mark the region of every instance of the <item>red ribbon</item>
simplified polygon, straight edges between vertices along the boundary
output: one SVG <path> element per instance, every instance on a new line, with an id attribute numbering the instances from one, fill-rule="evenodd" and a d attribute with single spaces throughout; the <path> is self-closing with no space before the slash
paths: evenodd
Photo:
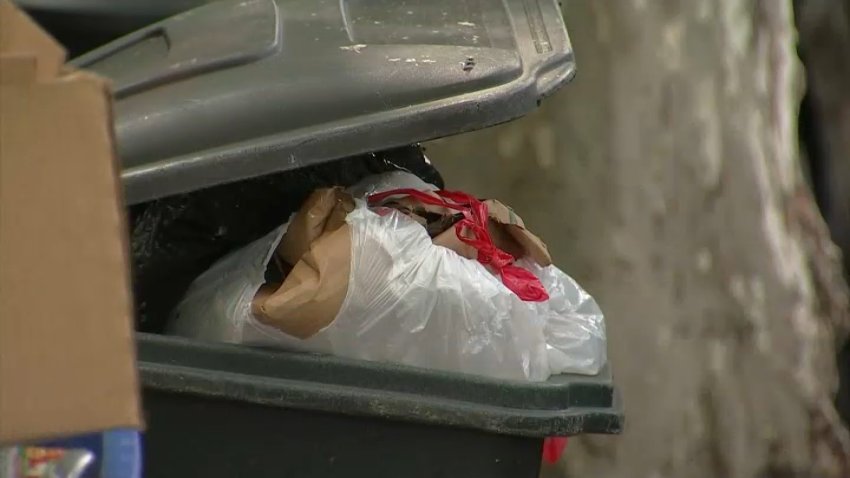
<path id="1" fill-rule="evenodd" d="M 463 218 L 454 225 L 458 239 L 476 249 L 478 261 L 496 271 L 507 288 L 515 293 L 524 301 L 539 302 L 550 299 L 548 294 L 538 278 L 529 271 L 515 265 L 513 256 L 495 246 L 487 226 L 489 218 L 487 204 L 466 193 L 441 190 L 434 192 L 437 196 L 415 189 L 396 189 L 370 195 L 367 200 L 371 206 L 393 196 L 410 196 L 424 203 L 462 212 Z"/>

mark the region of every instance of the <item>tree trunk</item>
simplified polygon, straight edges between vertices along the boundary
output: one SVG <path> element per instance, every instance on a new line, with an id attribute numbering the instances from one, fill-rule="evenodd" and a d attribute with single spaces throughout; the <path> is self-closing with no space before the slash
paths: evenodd
<path id="1" fill-rule="evenodd" d="M 844 253 L 845 276 L 850 277 L 850 87 L 850 0 L 795 0 L 795 6 L 801 55 L 806 66 L 807 95 L 801 115 L 801 127 L 816 196 L 829 226 L 833 238 Z M 846 423 L 850 423 L 850 341 L 844 345 L 839 361 L 841 384 L 836 404 Z"/>
<path id="2" fill-rule="evenodd" d="M 800 173 L 795 126 L 802 74 L 794 49 L 795 34 L 790 1 L 769 0 L 635 1 L 610 2 L 576 1 L 565 5 L 565 17 L 577 53 L 579 73 L 575 82 L 526 119 L 486 131 L 432 143 L 428 151 L 451 185 L 510 203 L 548 243 L 558 263 L 597 298 L 607 315 L 610 359 L 627 410 L 626 433 L 618 437 L 587 437 L 571 441 L 563 463 L 570 477 L 849 477 L 850 444 L 831 403 L 836 383 L 835 346 L 848 329 L 846 285 L 841 276 L 838 257 Z"/>
<path id="3" fill-rule="evenodd" d="M 796 0 L 796 9 L 800 40 L 800 50 L 805 62 L 810 106 L 808 147 L 810 159 L 816 163 L 815 185 L 822 193 L 819 201 L 836 243 L 850 253 L 850 0 Z M 845 254 L 844 261 L 846 270 L 850 272 L 850 254 Z"/>

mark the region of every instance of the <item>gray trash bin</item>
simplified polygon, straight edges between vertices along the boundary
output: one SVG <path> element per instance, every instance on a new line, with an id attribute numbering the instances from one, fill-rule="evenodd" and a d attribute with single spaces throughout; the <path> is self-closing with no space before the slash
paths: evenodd
<path id="1" fill-rule="evenodd" d="M 116 132 L 128 205 L 141 206 L 215 191 L 222 187 L 311 167 L 335 160 L 337 165 L 372 152 L 416 160 L 419 148 L 403 149 L 407 145 L 495 125 L 526 114 L 574 75 L 573 52 L 555 0 L 244 0 L 211 3 L 144 28 L 76 59 L 74 63 L 114 80 Z M 507 382 L 389 365 L 197 341 L 139 333 L 139 359 L 148 429 L 146 433 L 146 477 L 170 476 L 473 477 L 536 478 L 544 436 L 618 432 L 624 418 L 609 369 L 595 377 L 560 375 L 542 383 Z"/>

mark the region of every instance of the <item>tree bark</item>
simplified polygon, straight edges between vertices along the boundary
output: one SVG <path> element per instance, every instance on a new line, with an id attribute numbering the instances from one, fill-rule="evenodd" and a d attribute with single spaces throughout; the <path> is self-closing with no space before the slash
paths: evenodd
<path id="1" fill-rule="evenodd" d="M 823 212 L 835 240 L 845 251 L 850 252 L 850 0 L 796 0 L 795 7 L 800 39 L 800 51 L 806 66 L 806 75 L 810 106 L 810 136 L 807 143 L 810 160 L 817 163 L 814 168 L 818 174 L 814 179 L 816 188 L 822 191 L 820 201 Z M 844 261 L 846 270 L 850 273 L 850 254 L 845 254 Z"/>
<path id="2" fill-rule="evenodd" d="M 836 382 L 835 345 L 847 332 L 847 290 L 840 271 L 838 255 L 803 179 L 797 151 L 796 118 L 803 79 L 794 48 L 795 35 L 790 1 L 766 0 L 636 0 L 617 2 L 574 1 L 565 5 L 565 18 L 578 56 L 578 79 L 523 121 L 434 143 L 428 151 L 452 187 L 505 200 L 548 242 L 557 262 L 595 296 L 607 314 L 610 359 L 626 408 L 626 433 L 617 437 L 583 437 L 570 442 L 563 465 L 569 476 L 640 477 L 850 477 L 848 435 L 831 405 Z"/>
<path id="3" fill-rule="evenodd" d="M 795 14 L 799 31 L 800 53 L 806 67 L 807 93 L 801 118 L 801 129 L 812 180 L 819 205 L 825 216 L 834 240 L 844 252 L 845 277 L 850 277 L 850 0 L 795 0 Z M 846 423 L 850 423 L 850 342 L 846 342 L 839 358 L 840 387 L 836 403 Z"/>

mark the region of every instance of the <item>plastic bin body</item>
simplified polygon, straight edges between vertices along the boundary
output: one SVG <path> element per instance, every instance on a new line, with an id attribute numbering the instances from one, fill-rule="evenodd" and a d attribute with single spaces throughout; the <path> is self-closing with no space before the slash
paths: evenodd
<path id="1" fill-rule="evenodd" d="M 349 477 L 536 477 L 540 467 L 542 440 L 546 436 L 620 432 L 623 418 L 608 371 L 593 377 L 562 375 L 543 383 L 506 382 L 379 363 L 351 361 L 325 356 L 206 343 L 170 337 L 139 334 L 139 356 L 148 428 L 145 439 L 145 477 L 185 476 L 226 477 L 236 476 Z"/>
<path id="2" fill-rule="evenodd" d="M 201 397 L 146 389 L 143 397 L 148 420 L 148 429 L 145 444 L 145 476 L 152 478 L 183 476 L 218 478 L 244 477 L 389 478 L 479 477 L 486 478 L 537 478 L 541 460 L 541 439 L 488 433 L 480 431 L 344 415 L 337 413 L 315 412 L 259 405 L 209 396 Z"/>

